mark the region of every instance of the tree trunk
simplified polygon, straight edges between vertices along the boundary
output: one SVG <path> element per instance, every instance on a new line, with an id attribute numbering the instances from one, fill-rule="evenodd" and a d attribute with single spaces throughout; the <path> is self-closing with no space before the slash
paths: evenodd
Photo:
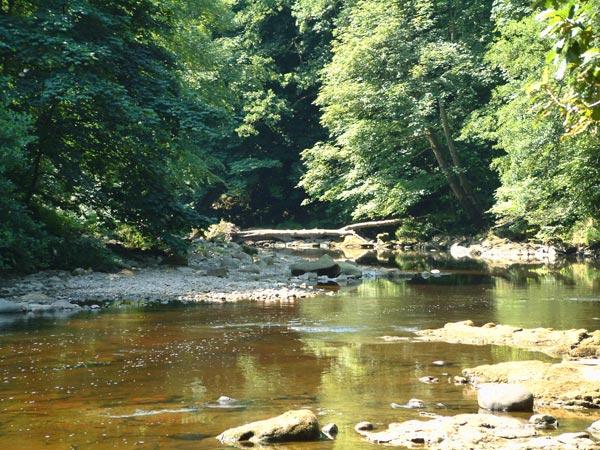
<path id="1" fill-rule="evenodd" d="M 479 225 L 481 222 L 481 215 L 474 206 L 463 189 L 454 172 L 447 162 L 442 149 L 436 136 L 433 130 L 428 127 L 425 131 L 425 135 L 430 144 L 431 149 L 439 166 L 444 174 L 453 193 L 469 217 L 475 225 Z"/>
<path id="2" fill-rule="evenodd" d="M 25 203 L 29 206 L 36 192 L 41 174 L 41 163 L 44 156 L 44 149 L 46 146 L 48 141 L 46 132 L 41 132 L 35 145 L 35 156 L 33 161 L 31 182 L 25 197 Z M 52 118 L 56 105 L 53 104 L 36 119 L 36 129 L 41 130 L 47 129 Z"/>
<path id="3" fill-rule="evenodd" d="M 257 240 L 286 239 L 328 238 L 335 237 L 355 236 L 367 243 L 368 241 L 356 233 L 356 230 L 397 225 L 401 223 L 403 219 L 393 219 L 389 220 L 385 220 L 364 222 L 347 225 L 338 229 L 320 229 L 286 230 L 264 229 L 240 231 L 232 234 L 233 241 Z"/>
<path id="4" fill-rule="evenodd" d="M 465 194 L 472 206 L 478 213 L 481 217 L 481 211 L 477 202 L 471 185 L 465 175 L 465 170 L 460 160 L 450 129 L 445 109 L 440 101 L 439 106 L 441 119 L 445 137 L 447 142 L 448 148 L 453 164 L 456 169 L 455 173 Z"/>

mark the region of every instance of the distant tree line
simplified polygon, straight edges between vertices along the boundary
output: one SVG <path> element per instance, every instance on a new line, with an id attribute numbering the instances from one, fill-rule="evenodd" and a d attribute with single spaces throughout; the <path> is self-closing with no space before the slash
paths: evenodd
<path id="1" fill-rule="evenodd" d="M 109 238 L 133 246 L 185 251 L 185 234 L 222 218 L 244 226 L 338 226 L 361 219 L 406 218 L 399 232 L 427 238 L 434 232 L 472 233 L 491 227 L 513 238 L 559 238 L 586 245 L 600 240 L 600 141 L 598 135 L 600 120 L 600 1 L 431 0 L 0 0 L 0 270 L 32 271 L 42 268 L 88 266 L 108 269 L 116 262 L 103 245 Z"/>

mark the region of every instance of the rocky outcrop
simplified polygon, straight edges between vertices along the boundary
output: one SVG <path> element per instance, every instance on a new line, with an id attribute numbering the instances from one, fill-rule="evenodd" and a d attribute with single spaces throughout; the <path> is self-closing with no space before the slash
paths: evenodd
<path id="1" fill-rule="evenodd" d="M 534 397 L 530 390 L 522 385 L 516 384 L 484 383 L 478 386 L 478 404 L 480 408 L 490 411 L 518 412 L 529 412 L 533 411 Z"/>
<path id="2" fill-rule="evenodd" d="M 476 449 L 481 450 L 505 448 L 509 448 L 514 450 L 555 448 L 563 450 L 584 450 L 597 448 L 596 444 L 584 433 L 572 433 L 560 435 L 556 437 L 543 436 L 539 437 L 534 425 L 515 418 L 484 414 L 463 414 L 453 417 L 440 417 L 427 421 L 412 420 L 401 423 L 391 423 L 386 431 L 378 432 L 368 431 L 363 427 L 354 429 L 371 443 L 411 448 L 424 445 L 428 450 L 451 450 Z"/>
<path id="3" fill-rule="evenodd" d="M 517 361 L 490 365 L 484 365 L 464 370 L 463 374 L 470 382 L 477 386 L 483 383 L 519 383 L 534 394 L 536 406 L 546 406 L 562 408 L 600 408 L 600 366 L 571 361 L 555 364 L 538 361 Z"/>
<path id="4" fill-rule="evenodd" d="M 269 419 L 254 422 L 224 431 L 216 438 L 221 442 L 227 444 L 233 444 L 241 442 L 259 443 L 260 444 L 288 442 L 313 441 L 319 440 L 321 436 L 318 420 L 316 416 L 312 411 L 306 410 L 296 410 L 294 411 L 289 411 L 279 416 Z"/>

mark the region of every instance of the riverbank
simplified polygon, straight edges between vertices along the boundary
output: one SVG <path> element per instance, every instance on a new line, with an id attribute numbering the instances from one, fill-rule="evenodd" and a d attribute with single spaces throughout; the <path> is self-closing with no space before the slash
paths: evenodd
<path id="1" fill-rule="evenodd" d="M 233 243 L 212 243 L 207 241 L 197 250 L 189 254 L 185 265 L 179 266 L 160 264 L 155 261 L 131 266 L 116 273 L 95 272 L 81 268 L 73 271 L 45 271 L 21 277 L 4 278 L 0 283 L 0 312 L 16 312 L 19 308 L 28 311 L 38 311 L 84 307 L 97 307 L 122 302 L 140 305 L 176 302 L 229 302 L 243 300 L 270 302 L 284 302 L 319 295 L 322 291 L 300 279 L 291 277 L 289 266 L 302 258 L 269 251 L 246 252 L 243 247 Z"/>

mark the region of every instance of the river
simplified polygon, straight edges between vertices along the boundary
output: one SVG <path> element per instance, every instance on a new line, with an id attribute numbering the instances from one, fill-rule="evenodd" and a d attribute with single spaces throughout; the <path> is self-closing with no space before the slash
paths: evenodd
<path id="1" fill-rule="evenodd" d="M 545 355 L 498 346 L 475 346 L 423 343 L 411 339 L 415 330 L 442 326 L 446 322 L 471 319 L 478 324 L 490 322 L 526 327 L 582 328 L 600 329 L 600 270 L 585 264 L 571 264 L 554 271 L 544 266 L 496 268 L 491 271 L 478 263 L 458 264 L 437 261 L 441 276 L 419 273 L 431 268 L 431 260 L 396 260 L 398 266 L 416 272 L 413 278 L 394 281 L 374 280 L 337 290 L 336 294 L 301 300 L 291 304 L 260 304 L 247 302 L 143 309 L 128 307 L 70 315 L 0 316 L 0 449 L 210 449 L 224 448 L 214 437 L 229 427 L 277 415 L 290 409 L 309 408 L 318 413 L 321 425 L 334 421 L 341 430 L 336 441 L 284 446 L 279 449 L 373 449 L 352 430 L 357 421 L 369 420 L 381 427 L 390 422 L 419 418 L 419 409 L 392 409 L 391 403 L 403 404 L 413 397 L 425 401 L 424 411 L 444 415 L 478 411 L 476 397 L 471 389 L 445 381 L 470 366 L 514 360 L 551 359 Z M 600 417 L 597 412 L 574 415 L 565 411 L 560 431 L 580 431 Z M 442 382 L 428 385 L 417 380 L 424 376 L 438 377 Z M 235 404 L 220 404 L 215 401 L 222 395 L 240 400 Z M 404 336 L 406 340 L 387 342 L 381 336 Z"/>

